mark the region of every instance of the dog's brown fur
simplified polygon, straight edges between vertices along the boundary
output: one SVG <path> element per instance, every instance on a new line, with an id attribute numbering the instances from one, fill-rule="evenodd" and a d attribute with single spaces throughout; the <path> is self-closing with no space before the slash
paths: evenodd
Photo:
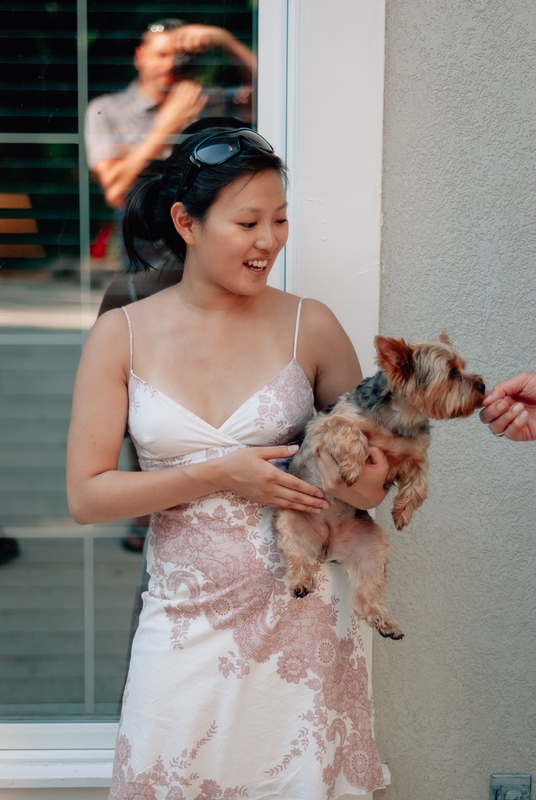
<path id="1" fill-rule="evenodd" d="M 429 419 L 448 419 L 468 416 L 482 404 L 485 389 L 481 376 L 465 372 L 465 360 L 452 346 L 444 332 L 436 340 L 407 344 L 401 339 L 377 336 L 375 342 L 379 372 L 339 399 L 334 406 L 323 411 L 308 424 L 303 444 L 289 466 L 291 473 L 319 487 L 321 483 L 316 458 L 321 448 L 330 453 L 338 463 L 341 477 L 350 486 L 358 480 L 370 446 L 378 447 L 385 453 L 389 466 L 386 486 L 396 483 L 398 491 L 394 501 L 392 513 L 395 525 L 400 530 L 408 524 L 414 512 L 426 498 L 428 489 L 426 452 L 430 442 Z M 291 510 L 278 510 L 274 518 L 275 537 L 286 558 L 291 591 L 299 598 L 306 595 L 315 588 L 315 564 L 320 560 L 337 561 L 347 570 L 357 615 L 379 631 L 382 636 L 400 640 L 404 635 L 387 613 L 385 593 L 385 570 L 389 544 L 385 533 L 366 511 L 357 510 L 341 501 L 328 497 L 330 508 L 317 515 Z"/>

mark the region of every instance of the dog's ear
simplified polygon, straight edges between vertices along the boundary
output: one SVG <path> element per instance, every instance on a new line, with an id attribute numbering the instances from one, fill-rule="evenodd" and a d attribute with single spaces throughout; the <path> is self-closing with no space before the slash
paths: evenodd
<path id="1" fill-rule="evenodd" d="M 376 361 L 385 375 L 389 384 L 395 384 L 408 381 L 415 371 L 412 350 L 403 339 L 398 339 L 376 335 L 374 342 L 378 354 Z"/>
<path id="2" fill-rule="evenodd" d="M 437 337 L 438 341 L 439 341 L 446 345 L 451 345 L 451 341 L 445 329 Z"/>

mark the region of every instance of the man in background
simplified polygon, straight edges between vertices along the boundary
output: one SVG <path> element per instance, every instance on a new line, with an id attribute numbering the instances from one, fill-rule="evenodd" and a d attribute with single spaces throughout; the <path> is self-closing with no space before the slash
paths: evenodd
<path id="1" fill-rule="evenodd" d="M 202 116 L 234 115 L 248 120 L 252 89 L 256 68 L 256 57 L 227 30 L 213 26 L 185 23 L 178 19 L 165 19 L 149 24 L 133 57 L 139 77 L 123 91 L 99 97 L 89 103 L 86 119 L 85 135 L 89 166 L 101 184 L 108 205 L 119 209 L 136 179 L 153 161 L 165 159 L 171 151 L 171 144 L 188 125 Z M 240 67 L 244 83 L 241 89 L 230 91 L 205 89 L 193 78 L 188 62 L 191 56 L 220 47 Z"/>

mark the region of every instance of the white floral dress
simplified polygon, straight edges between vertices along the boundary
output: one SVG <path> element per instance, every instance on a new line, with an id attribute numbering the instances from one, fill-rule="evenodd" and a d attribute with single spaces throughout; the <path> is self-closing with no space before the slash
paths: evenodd
<path id="1" fill-rule="evenodd" d="M 110 799 L 117 800 L 232 800 L 236 798 L 302 800 L 331 800 L 345 793 L 359 795 L 384 787 L 382 770 L 373 735 L 367 670 L 359 624 L 351 613 L 345 573 L 337 564 L 324 564 L 319 570 L 319 590 L 301 599 L 289 595 L 284 561 L 273 539 L 270 508 L 223 491 L 153 515 L 148 550 L 149 587 L 134 642 L 119 731 Z M 153 470 L 220 457 L 236 448 L 280 444 L 296 441 L 313 412 L 312 389 L 295 356 L 299 311 L 292 359 L 272 380 L 244 402 L 218 430 L 136 376 L 132 370 L 132 329 L 125 309 L 131 334 L 131 355 L 129 428 L 144 470 Z"/>

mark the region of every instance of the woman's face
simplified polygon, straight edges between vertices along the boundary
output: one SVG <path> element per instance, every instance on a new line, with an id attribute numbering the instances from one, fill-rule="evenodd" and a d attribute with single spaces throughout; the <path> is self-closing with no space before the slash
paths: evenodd
<path id="1" fill-rule="evenodd" d="M 192 244 L 188 242 L 185 269 L 208 282 L 236 294 L 255 295 L 265 287 L 268 275 L 277 256 L 286 242 L 288 235 L 288 224 L 286 216 L 286 200 L 281 179 L 273 169 L 241 177 L 224 188 L 216 201 L 210 208 L 206 219 L 202 222 L 194 221 L 191 226 Z"/>

